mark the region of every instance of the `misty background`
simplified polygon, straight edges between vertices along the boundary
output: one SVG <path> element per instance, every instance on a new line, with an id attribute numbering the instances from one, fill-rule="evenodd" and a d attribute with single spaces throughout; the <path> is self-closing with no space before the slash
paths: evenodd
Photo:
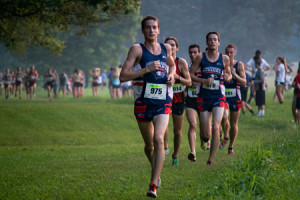
<path id="1" fill-rule="evenodd" d="M 163 42 L 167 36 L 175 36 L 179 42 L 179 51 L 176 56 L 185 58 L 189 63 L 188 46 L 195 43 L 200 45 L 202 50 L 206 48 L 205 35 L 212 30 L 219 32 L 221 44 L 219 48 L 220 52 L 224 52 L 225 45 L 233 42 L 237 47 L 237 59 L 245 63 L 252 57 L 257 49 L 261 50 L 262 56 L 272 67 L 277 56 L 285 56 L 289 65 L 300 61 L 300 0 L 247 0 L 243 1 L 237 0 L 155 0 L 149 1 L 141 0 L 138 8 L 130 14 L 115 16 L 111 20 L 95 23 L 83 30 L 77 25 L 71 25 L 69 30 L 55 32 L 55 37 L 62 41 L 64 46 L 61 52 L 56 52 L 44 46 L 36 46 L 32 45 L 27 47 L 21 46 L 13 49 L 2 40 L 0 47 L 0 71 L 4 72 L 6 68 L 15 69 L 19 65 L 24 70 L 34 64 L 41 75 L 45 73 L 47 68 L 53 68 L 60 72 L 65 71 L 70 74 L 75 68 L 79 68 L 86 72 L 93 67 L 99 67 L 103 69 L 108 69 L 123 63 L 127 55 L 128 50 L 133 43 L 139 43 L 144 41 L 140 26 L 141 19 L 147 15 L 154 15 L 158 17 L 160 22 L 160 29 L 159 42 Z M 83 31 L 82 35 L 77 33 Z"/>

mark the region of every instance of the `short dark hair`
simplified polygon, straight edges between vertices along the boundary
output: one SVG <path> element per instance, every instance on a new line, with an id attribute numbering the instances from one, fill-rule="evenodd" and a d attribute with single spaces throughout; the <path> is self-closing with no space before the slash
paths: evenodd
<path id="1" fill-rule="evenodd" d="M 174 37 L 170 36 L 166 38 L 164 43 L 165 43 L 170 40 L 173 40 L 175 42 L 177 49 L 179 45 L 178 40 Z"/>
<path id="2" fill-rule="evenodd" d="M 236 51 L 236 46 L 233 44 L 228 44 L 225 49 L 225 53 L 227 53 L 227 50 L 230 48 L 234 48 Z"/>
<path id="3" fill-rule="evenodd" d="M 199 45 L 197 44 L 191 44 L 188 49 L 189 50 L 193 48 L 197 48 L 199 53 L 201 52 L 201 49 Z"/>
<path id="4" fill-rule="evenodd" d="M 214 31 L 211 31 L 207 33 L 206 38 L 206 43 L 208 40 L 209 35 L 213 34 L 217 35 L 218 39 L 219 42 L 220 40 L 220 36 L 218 32 Z"/>
<path id="5" fill-rule="evenodd" d="M 142 21 L 141 23 L 141 27 L 143 31 L 144 30 L 145 24 L 146 21 L 151 20 L 156 21 L 158 25 L 159 28 L 159 21 L 157 17 L 150 15 L 147 16 L 145 16 Z"/>

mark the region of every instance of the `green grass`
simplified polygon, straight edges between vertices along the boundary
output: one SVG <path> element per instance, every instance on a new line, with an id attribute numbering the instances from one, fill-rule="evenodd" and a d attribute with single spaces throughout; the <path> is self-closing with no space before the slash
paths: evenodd
<path id="1" fill-rule="evenodd" d="M 3 94 L 0 99 L 0 199 L 144 199 L 150 179 L 150 166 L 143 151 L 143 141 L 138 129 L 133 113 L 133 100 L 129 98 L 118 100 L 110 100 L 107 90 L 100 92 L 100 97 L 93 97 L 90 89 L 86 90 L 84 98 L 74 99 L 70 96 L 49 102 L 45 90 L 38 89 L 37 98 L 32 101 L 11 99 L 5 100 Z M 235 156 L 227 156 L 227 150 L 218 150 L 213 167 L 207 167 L 206 162 L 209 152 L 200 150 L 199 136 L 197 139 L 197 162 L 191 163 L 187 158 L 189 151 L 187 136 L 188 122 L 184 124 L 182 144 L 179 157 L 180 166 L 172 167 L 170 154 L 166 158 L 162 173 L 162 186 L 158 192 L 158 199 L 300 199 L 299 188 L 299 128 L 292 123 L 291 104 L 292 92 L 285 93 L 285 103 L 281 105 L 272 102 L 273 92 L 268 92 L 267 97 L 266 116 L 262 118 L 254 117 L 248 112 L 240 117 L 239 126 L 239 133 L 235 146 Z M 172 120 L 170 120 L 169 146 L 172 154 L 173 147 Z M 252 103 L 253 108 L 257 112 L 257 107 Z"/>

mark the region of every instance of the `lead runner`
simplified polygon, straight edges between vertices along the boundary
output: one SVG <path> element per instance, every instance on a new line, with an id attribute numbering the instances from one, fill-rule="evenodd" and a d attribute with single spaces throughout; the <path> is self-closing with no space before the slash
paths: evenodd
<path id="1" fill-rule="evenodd" d="M 156 198 L 157 194 L 156 190 L 160 183 L 160 174 L 163 166 L 164 158 L 164 134 L 168 125 L 169 119 L 169 115 L 172 111 L 171 109 L 172 103 L 172 88 L 169 88 L 174 84 L 175 64 L 171 51 L 171 47 L 167 44 L 157 43 L 157 37 L 160 32 L 159 25 L 159 20 L 154 16 L 145 16 L 141 23 L 142 32 L 144 36 L 144 43 L 136 44 L 132 45 L 125 61 L 120 76 L 120 81 L 123 82 L 143 76 L 144 82 L 143 90 L 141 95 L 135 102 L 135 106 L 134 110 L 140 131 L 144 140 L 145 146 L 145 153 L 152 166 L 151 180 L 147 195 L 150 197 Z M 138 64 L 140 64 L 141 69 L 133 72 L 132 68 Z"/>

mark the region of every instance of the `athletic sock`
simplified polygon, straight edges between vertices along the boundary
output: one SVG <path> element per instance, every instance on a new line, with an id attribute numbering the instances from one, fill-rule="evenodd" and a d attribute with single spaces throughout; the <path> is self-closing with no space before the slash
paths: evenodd
<path id="1" fill-rule="evenodd" d="M 250 110 L 249 110 L 251 114 L 255 114 L 254 113 L 252 109 Z"/>
<path id="2" fill-rule="evenodd" d="M 258 114 L 256 115 L 261 116 L 261 110 L 258 110 Z"/>
<path id="3" fill-rule="evenodd" d="M 261 116 L 264 116 L 264 110 L 261 110 Z"/>
<path id="4" fill-rule="evenodd" d="M 203 138 L 203 140 L 205 143 L 209 141 L 209 138 Z"/>

